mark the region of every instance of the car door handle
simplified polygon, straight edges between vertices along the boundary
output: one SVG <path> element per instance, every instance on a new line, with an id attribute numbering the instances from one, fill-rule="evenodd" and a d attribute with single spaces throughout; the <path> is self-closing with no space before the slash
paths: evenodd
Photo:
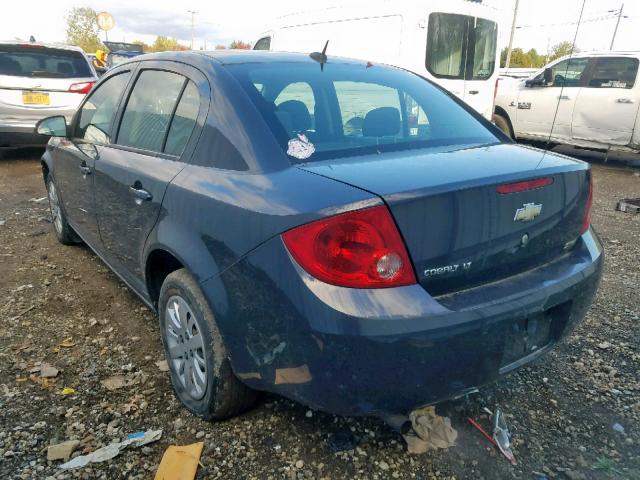
<path id="1" fill-rule="evenodd" d="M 142 186 L 138 181 L 134 185 L 129 188 L 130 193 L 135 197 L 136 203 L 140 204 L 143 201 L 150 201 L 153 197 L 151 193 L 142 187 Z"/>
<path id="2" fill-rule="evenodd" d="M 84 162 L 82 162 L 79 167 L 79 168 L 83 175 L 89 175 L 92 173 L 92 169 Z"/>
<path id="3" fill-rule="evenodd" d="M 634 100 L 629 98 L 618 98 L 617 101 L 617 103 L 630 104 L 634 103 Z"/>
<path id="4" fill-rule="evenodd" d="M 559 98 L 557 99 L 562 100 L 570 100 L 570 97 L 567 95 L 561 95 L 557 97 Z"/>
<path id="5" fill-rule="evenodd" d="M 472 95 L 477 95 L 479 92 L 479 90 L 470 90 L 468 93 Z"/>

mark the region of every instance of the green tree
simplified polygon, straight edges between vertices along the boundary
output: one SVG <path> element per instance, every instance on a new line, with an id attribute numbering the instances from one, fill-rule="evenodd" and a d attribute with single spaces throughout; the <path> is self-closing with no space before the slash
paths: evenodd
<path id="1" fill-rule="evenodd" d="M 188 48 L 180 44 L 179 43 L 176 38 L 163 36 L 157 36 L 154 42 L 150 47 L 150 51 L 155 52 L 167 51 L 188 50 Z"/>
<path id="2" fill-rule="evenodd" d="M 141 40 L 135 40 L 131 43 L 138 45 L 140 45 L 145 53 L 151 51 L 151 46 L 147 44 Z"/>
<path id="3" fill-rule="evenodd" d="M 568 41 L 564 41 L 555 45 L 551 48 L 551 52 L 549 57 L 549 61 L 554 60 L 563 56 L 569 55 L 572 51 L 575 53 L 579 52 L 578 48 L 573 46 L 572 42 Z"/>
<path id="4" fill-rule="evenodd" d="M 73 7 L 66 17 L 67 25 L 66 32 L 68 44 L 77 46 L 90 53 L 94 52 L 98 49 L 105 49 L 98 36 L 99 28 L 97 24 L 97 14 L 91 7 Z"/>

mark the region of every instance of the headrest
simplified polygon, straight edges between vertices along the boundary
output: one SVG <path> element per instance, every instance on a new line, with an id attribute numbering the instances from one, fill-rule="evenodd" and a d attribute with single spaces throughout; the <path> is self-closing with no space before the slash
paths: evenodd
<path id="1" fill-rule="evenodd" d="M 380 137 L 387 136 L 393 136 L 399 133 L 400 129 L 400 114 L 397 108 L 391 107 L 381 107 L 372 110 L 367 113 L 364 119 L 362 131 L 364 136 Z"/>
<path id="2" fill-rule="evenodd" d="M 311 115 L 306 105 L 302 101 L 296 100 L 288 100 L 278 105 L 277 110 L 288 113 L 291 123 L 291 129 L 295 132 L 303 132 L 309 130 L 311 127 Z"/>

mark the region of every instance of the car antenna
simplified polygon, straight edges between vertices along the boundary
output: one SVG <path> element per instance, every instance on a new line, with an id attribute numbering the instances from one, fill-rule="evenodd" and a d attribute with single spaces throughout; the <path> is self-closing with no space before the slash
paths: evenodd
<path id="1" fill-rule="evenodd" d="M 326 52 L 329 41 L 330 40 L 327 40 L 323 49 L 322 52 L 312 52 L 309 56 L 314 60 L 320 63 L 321 67 L 321 71 L 323 71 L 324 64 L 327 63 L 328 58 L 327 57 Z"/>

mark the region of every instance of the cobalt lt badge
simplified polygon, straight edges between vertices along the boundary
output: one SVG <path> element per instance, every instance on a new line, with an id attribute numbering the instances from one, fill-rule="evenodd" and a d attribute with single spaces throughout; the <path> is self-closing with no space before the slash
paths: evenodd
<path id="1" fill-rule="evenodd" d="M 531 221 L 535 218 L 540 215 L 542 208 L 542 204 L 527 203 L 521 208 L 517 209 L 514 217 L 514 221 L 518 221 L 527 222 Z"/>

